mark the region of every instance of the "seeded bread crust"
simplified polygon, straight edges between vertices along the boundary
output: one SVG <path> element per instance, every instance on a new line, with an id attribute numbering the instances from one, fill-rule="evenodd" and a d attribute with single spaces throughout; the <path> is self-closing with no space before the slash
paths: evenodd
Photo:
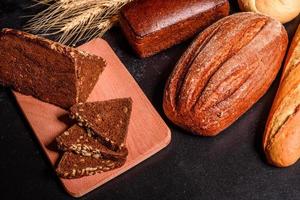
<path id="1" fill-rule="evenodd" d="M 57 167 L 56 171 L 58 175 L 64 178 L 70 179 L 79 178 L 85 176 L 95 175 L 97 173 L 101 173 L 115 169 L 120 167 L 125 164 L 125 160 L 121 159 L 117 161 L 106 159 L 97 159 L 80 155 L 70 152 L 65 152 L 62 157 Z"/>
<path id="2" fill-rule="evenodd" d="M 106 65 L 105 61 L 100 57 L 83 52 L 37 36 L 16 30 L 10 29 L 3 29 L 0 33 L 0 84 L 11 87 L 15 90 L 26 95 L 31 95 L 43 101 L 54 104 L 63 108 L 68 109 L 73 105 L 80 102 L 85 102 L 96 83 L 99 77 Z"/>
<path id="3" fill-rule="evenodd" d="M 75 124 L 70 128 L 57 137 L 56 140 L 59 149 L 63 151 L 72 151 L 75 153 L 80 154 L 84 156 L 90 156 L 94 158 L 102 158 L 115 160 L 118 159 L 126 159 L 127 155 L 128 155 L 128 151 L 126 147 L 119 151 L 113 151 L 109 149 L 98 141 L 92 134 L 86 132 L 86 130 L 79 126 Z"/>
<path id="4" fill-rule="evenodd" d="M 70 116 L 78 121 L 77 125 L 84 127 L 87 131 L 93 135 L 103 144 L 114 151 L 118 151 L 125 147 L 126 140 L 129 122 L 132 109 L 132 102 L 131 98 L 119 98 L 105 101 L 97 102 L 89 102 L 77 104 L 71 107 L 70 112 Z"/>

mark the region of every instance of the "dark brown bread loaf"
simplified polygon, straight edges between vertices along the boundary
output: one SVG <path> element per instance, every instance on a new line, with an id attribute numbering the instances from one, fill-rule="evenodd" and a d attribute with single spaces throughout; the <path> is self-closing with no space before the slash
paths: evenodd
<path id="1" fill-rule="evenodd" d="M 229 4 L 227 0 L 138 0 L 128 4 L 121 10 L 120 19 L 120 24 L 125 35 L 135 51 L 141 57 L 147 57 L 181 42 L 194 35 L 219 19 L 229 14 Z"/>
<path id="2" fill-rule="evenodd" d="M 93 102 L 88 102 L 74 105 L 70 109 L 71 117 L 77 120 L 79 125 L 84 127 L 91 133 L 103 144 L 104 144 L 114 151 L 118 151 L 122 149 L 125 145 L 130 118 L 132 107 L 132 102 L 131 98 L 122 98 L 118 99 L 114 99 L 105 101 Z"/>
<path id="3" fill-rule="evenodd" d="M 201 33 L 181 58 L 178 62 L 166 85 L 164 96 L 163 105 L 165 113 L 172 122 L 196 134 L 208 136 L 216 135 L 234 122 L 254 104 L 267 90 L 276 76 L 280 68 L 286 49 L 288 41 L 287 34 L 284 28 L 280 23 L 266 16 L 253 13 L 239 13 L 227 17 L 220 20 Z"/>
<path id="4" fill-rule="evenodd" d="M 0 83 L 6 86 L 10 86 L 17 91 L 27 95 L 31 95 L 43 101 L 54 104 L 63 108 L 68 108 L 77 103 L 81 102 L 85 102 L 97 81 L 100 74 L 104 69 L 105 63 L 102 58 L 79 51 L 73 48 L 67 47 L 49 40 L 20 31 L 9 29 L 3 29 L 0 33 Z"/>
<path id="5" fill-rule="evenodd" d="M 86 130 L 81 127 L 77 125 L 74 125 L 66 131 L 64 132 L 56 138 L 57 144 L 58 144 L 58 148 L 63 151 L 72 151 L 78 154 L 80 154 L 84 156 L 90 156 L 95 158 L 116 159 L 126 159 L 127 154 L 128 156 L 128 151 L 126 147 L 122 148 L 122 150 L 118 151 L 113 151 L 109 149 L 98 141 L 91 133 L 87 133 Z"/>
<path id="6" fill-rule="evenodd" d="M 97 173 L 100 173 L 112 170 L 122 166 L 125 162 L 126 161 L 122 159 L 117 161 L 106 159 L 97 159 L 92 157 L 88 157 L 76 154 L 69 152 L 65 152 L 62 157 L 58 164 L 56 171 L 58 175 L 64 178 L 70 178 L 68 179 L 79 178 L 85 176 L 93 175 Z"/>

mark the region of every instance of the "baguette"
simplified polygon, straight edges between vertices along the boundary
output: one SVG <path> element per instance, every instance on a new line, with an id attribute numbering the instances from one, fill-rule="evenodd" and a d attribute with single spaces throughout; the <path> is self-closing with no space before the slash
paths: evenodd
<path id="1" fill-rule="evenodd" d="M 263 139 L 263 146 L 268 162 L 278 167 L 287 167 L 297 162 L 300 157 L 300 25 L 297 30 L 288 53 L 279 88 L 270 112 L 265 131 Z"/>

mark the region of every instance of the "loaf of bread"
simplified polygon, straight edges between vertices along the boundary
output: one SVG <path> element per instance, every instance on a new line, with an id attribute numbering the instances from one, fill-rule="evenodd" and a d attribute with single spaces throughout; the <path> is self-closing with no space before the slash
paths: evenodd
<path id="1" fill-rule="evenodd" d="M 272 164 L 279 167 L 286 167 L 295 163 L 300 157 L 300 25 L 295 35 L 288 53 L 279 88 L 277 94 L 270 112 L 269 118 L 267 122 L 263 140 L 263 147 L 268 161 Z"/>
<path id="2" fill-rule="evenodd" d="M 191 37 L 219 19 L 229 14 L 229 5 L 228 0 L 148 0 L 137 0 L 128 4 L 121 10 L 120 19 L 120 24 L 124 33 L 132 47 L 140 57 L 147 57 L 159 52 L 183 41 Z"/>
<path id="3" fill-rule="evenodd" d="M 74 104 L 81 102 L 85 102 L 96 83 L 106 64 L 104 60 L 97 56 L 91 55 L 46 39 L 20 31 L 9 29 L 0 30 L 0 84 L 7 86 L 11 86 L 13 89 L 26 95 L 31 95 L 41 100 L 67 109 Z"/>
<path id="4" fill-rule="evenodd" d="M 275 78 L 280 68 L 286 49 L 288 41 L 287 33 L 281 23 L 266 16 L 254 13 L 247 12 L 236 14 L 223 18 L 202 32 L 195 40 L 178 62 L 166 85 L 163 102 L 163 106 L 165 113 L 170 120 L 179 126 L 196 134 L 207 136 L 213 136 L 219 133 L 234 122 L 254 104 L 267 90 Z"/>
<path id="5" fill-rule="evenodd" d="M 282 23 L 285 23 L 290 21 L 296 17 L 297 17 L 300 12 L 300 1 L 298 0 L 238 0 L 239 6 L 242 11 L 250 11 L 267 15 L 274 18 L 278 20 Z"/>

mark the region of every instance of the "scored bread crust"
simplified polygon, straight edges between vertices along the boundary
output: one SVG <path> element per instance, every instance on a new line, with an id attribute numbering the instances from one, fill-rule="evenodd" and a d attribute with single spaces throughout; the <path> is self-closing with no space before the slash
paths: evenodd
<path id="1" fill-rule="evenodd" d="M 263 147 L 268 161 L 272 164 L 279 167 L 286 167 L 295 163 L 300 157 L 300 26 L 299 26 L 293 39 L 290 49 L 288 53 L 279 88 L 270 112 L 263 139 Z"/>
<path id="2" fill-rule="evenodd" d="M 235 14 L 224 18 L 220 20 L 201 33 L 195 40 L 178 62 L 167 83 L 165 89 L 163 104 L 164 112 L 170 120 L 181 127 L 190 131 L 196 134 L 207 136 L 213 136 L 218 134 L 234 122 L 254 104 L 267 90 L 275 78 L 280 68 L 286 49 L 288 40 L 286 31 L 282 25 L 277 21 L 263 15 L 248 12 Z"/>

